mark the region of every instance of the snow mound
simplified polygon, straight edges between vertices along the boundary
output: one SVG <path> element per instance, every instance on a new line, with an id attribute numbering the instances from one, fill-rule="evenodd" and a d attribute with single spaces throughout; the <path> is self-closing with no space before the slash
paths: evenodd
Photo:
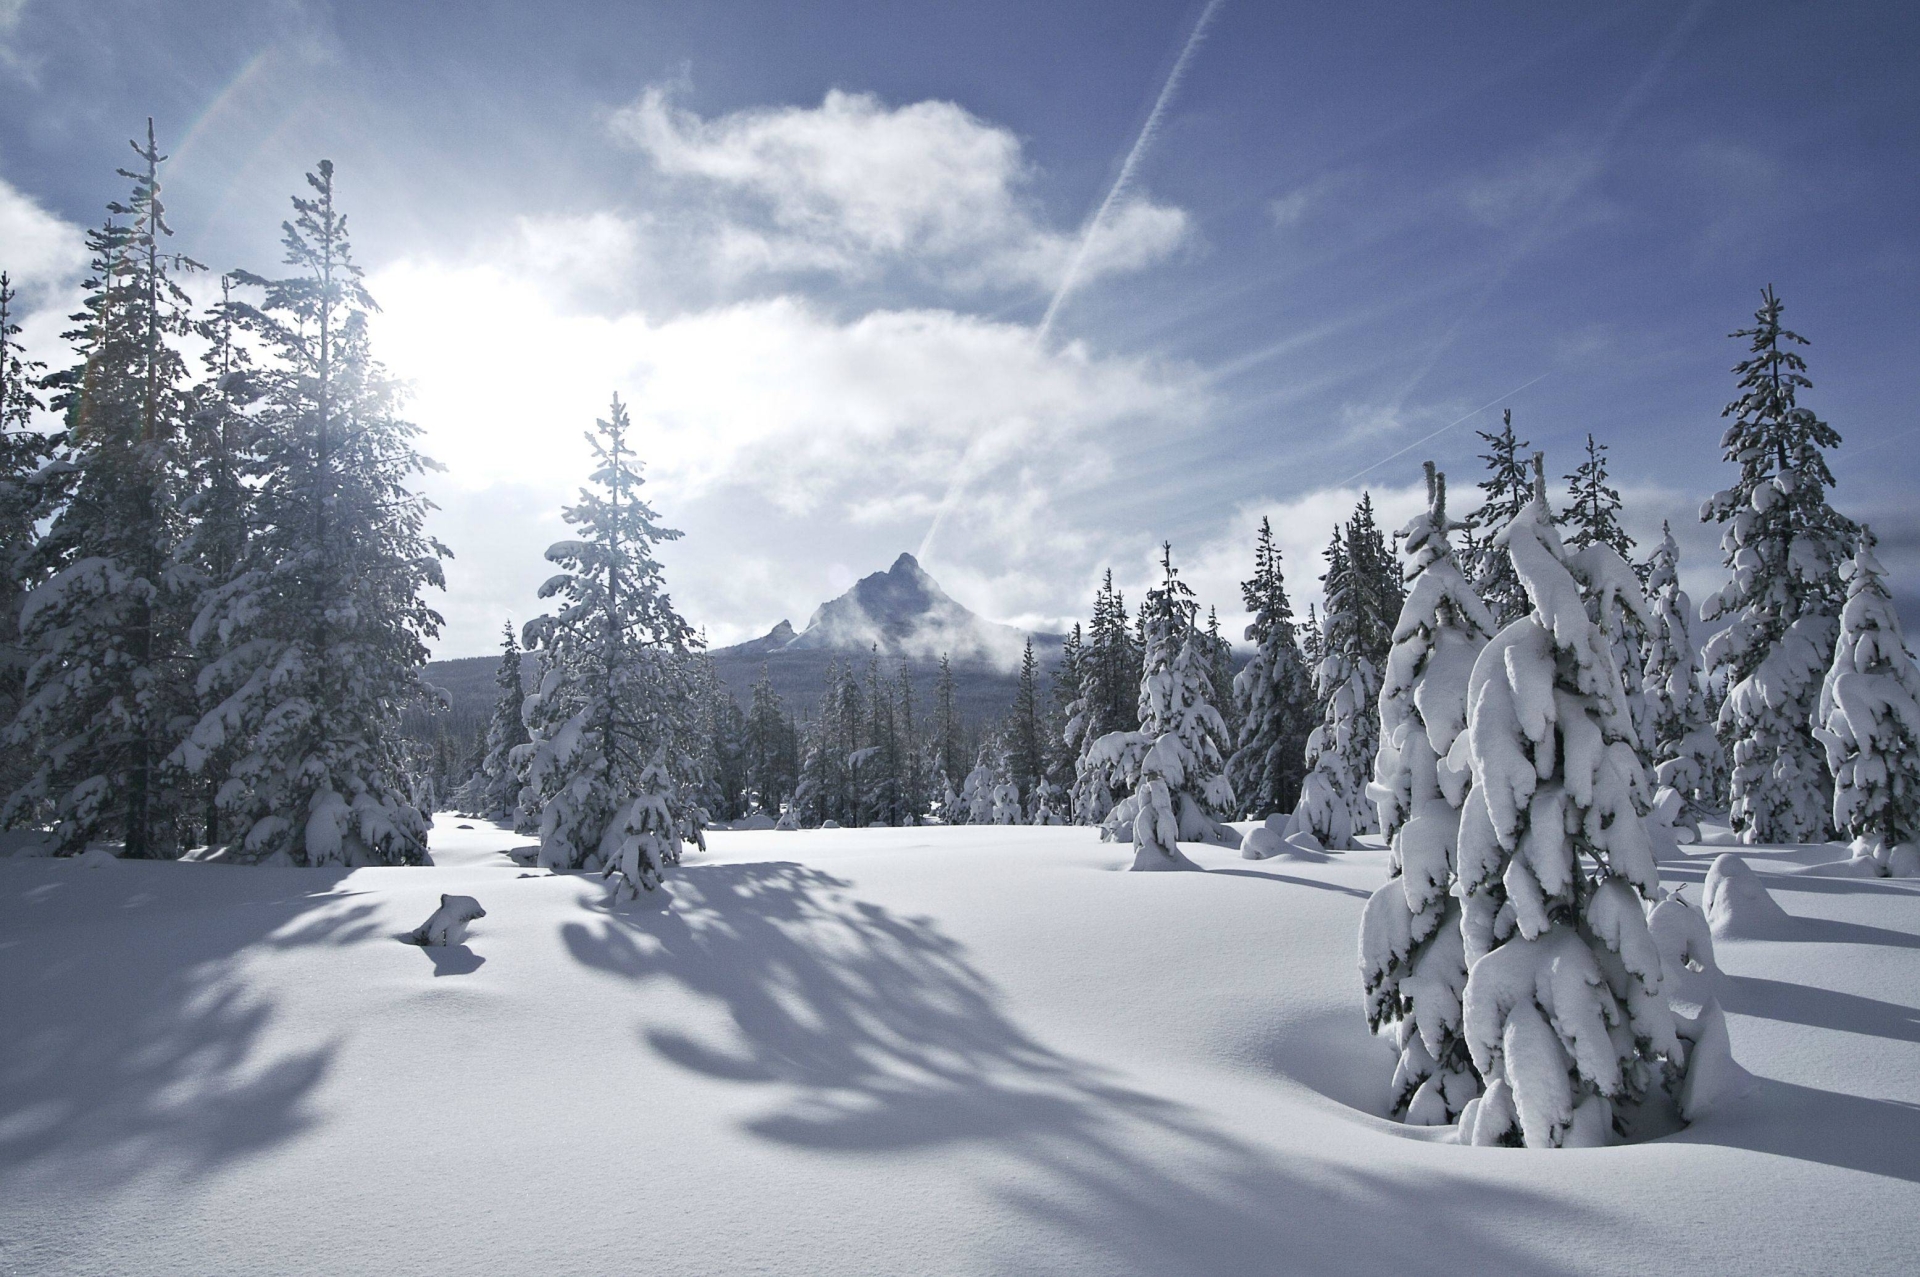
<path id="1" fill-rule="evenodd" d="M 89 847 L 74 859 L 75 864 L 92 868 L 118 866 L 120 862 L 118 857 L 103 846 L 95 845 Z"/>
<path id="2" fill-rule="evenodd" d="M 1243 858 L 1251 860 L 1265 859 L 1281 853 L 1286 849 L 1286 843 L 1270 828 L 1262 824 L 1245 833 L 1240 848 Z"/>
<path id="3" fill-rule="evenodd" d="M 486 916 L 486 912 L 473 896 L 441 894 L 439 908 L 407 937 L 410 942 L 422 946 L 456 946 L 465 942 L 470 922 Z"/>
<path id="4" fill-rule="evenodd" d="M 1707 915 L 1687 903 L 1675 893 L 1663 900 L 1650 911 L 1647 927 L 1661 958 L 1663 978 L 1670 990 L 1689 973 L 1718 974 L 1719 970 L 1714 956 L 1712 929 Z"/>
<path id="5" fill-rule="evenodd" d="M 763 811 L 758 811 L 749 816 L 732 823 L 731 828 L 735 830 L 748 831 L 755 831 L 772 830 L 776 828 L 776 821 Z"/>
<path id="6" fill-rule="evenodd" d="M 1723 853 L 1716 858 L 1707 876 L 1704 896 L 1707 916 L 1712 934 L 1715 938 L 1789 939 L 1795 931 L 1794 919 L 1775 902 L 1750 866 L 1737 856 Z"/>
<path id="7" fill-rule="evenodd" d="M 1713 1108 L 1746 1094 L 1754 1085 L 1754 1077 L 1733 1059 L 1724 1014 L 1717 1000 L 1708 1000 L 1698 1017 L 1691 1018 L 1675 1013 L 1677 1033 L 1688 1043 L 1688 1060 L 1686 1077 L 1678 1098 L 1681 1115 L 1689 1122 L 1695 1121 Z"/>

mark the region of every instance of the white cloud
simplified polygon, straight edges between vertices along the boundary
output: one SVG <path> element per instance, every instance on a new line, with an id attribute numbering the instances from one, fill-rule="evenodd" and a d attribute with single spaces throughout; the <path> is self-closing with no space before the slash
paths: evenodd
<path id="1" fill-rule="evenodd" d="M 737 275 L 761 272 L 821 272 L 865 278 L 894 265 L 909 265 L 954 286 L 1051 288 L 1064 270 L 1078 235 L 1047 227 L 1025 189 L 1033 176 L 1017 136 L 948 102 L 926 101 L 890 108 L 873 95 L 831 90 L 818 107 L 759 108 L 706 120 L 674 104 L 669 90 L 655 86 L 612 118 L 614 132 L 640 149 L 662 175 L 698 185 L 717 200 L 721 214 L 710 232 L 710 248 L 725 269 Z M 1112 211 L 1090 248 L 1084 274 L 1135 271 L 1167 256 L 1188 234 L 1188 217 L 1180 209 L 1137 198 Z"/>
<path id="2" fill-rule="evenodd" d="M 657 318 L 638 310 L 596 315 L 566 304 L 569 279 L 519 260 L 511 250 L 475 265 L 408 259 L 377 272 L 368 282 L 382 305 L 375 336 L 383 358 L 415 387 L 410 413 L 425 429 L 423 448 L 452 469 L 438 491 L 456 552 L 461 529 L 491 516 L 521 525 L 526 569 L 495 570 L 497 527 L 487 526 L 482 567 L 455 566 L 447 651 L 485 650 L 468 616 L 524 609 L 547 529 L 528 521 L 530 491 L 558 509 L 588 472 L 582 435 L 616 390 L 629 402 L 654 501 L 668 522 L 690 527 L 675 586 L 690 615 L 711 625 L 717 638 L 739 638 L 786 613 L 800 619 L 825 597 L 824 564 L 853 557 L 863 573 L 916 546 L 955 472 L 970 478 L 941 538 L 1009 574 L 1056 580 L 1060 555 L 1079 543 L 1051 509 L 1057 488 L 1101 479 L 1129 440 L 1194 426 L 1208 402 L 1189 368 L 1093 354 L 1077 343 L 1051 350 L 1034 344 L 1030 328 L 940 309 L 881 310 L 844 320 L 795 297 L 775 297 Z M 769 563 L 756 574 L 775 589 L 750 600 L 734 589 L 740 553 Z M 977 594 L 972 601 L 995 613 L 1001 600 Z M 490 601 L 475 613 L 466 592 Z M 489 494 L 515 490 L 504 506 Z"/>
<path id="3" fill-rule="evenodd" d="M 0 263 L 8 272 L 23 295 L 70 283 L 86 265 L 83 235 L 79 228 L 46 211 L 39 204 L 0 177 Z"/>

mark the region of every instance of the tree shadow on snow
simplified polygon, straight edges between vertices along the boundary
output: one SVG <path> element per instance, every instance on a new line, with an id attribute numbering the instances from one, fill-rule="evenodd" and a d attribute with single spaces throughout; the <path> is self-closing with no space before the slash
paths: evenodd
<path id="1" fill-rule="evenodd" d="M 1222 868 L 1213 868 L 1205 872 L 1215 875 L 1233 876 L 1271 880 L 1292 885 L 1305 886 L 1347 895 L 1366 900 L 1370 898 L 1368 892 L 1340 884 L 1265 870 Z"/>
<path id="2" fill-rule="evenodd" d="M 1920 1008 L 1817 987 L 1751 976 L 1726 974 L 1716 991 L 1726 1012 L 1920 1044 Z"/>
<path id="3" fill-rule="evenodd" d="M 266 1034 L 276 1015 L 272 1003 L 231 977 L 232 961 L 246 947 L 350 942 L 362 934 L 371 905 L 334 908 L 343 898 L 330 890 L 346 872 L 155 864 L 114 868 L 112 879 L 85 883 L 85 907 L 54 916 L 9 909 L 0 925 L 22 927 L 22 941 L 0 957 L 0 1197 L 34 1183 L 58 1190 L 109 1187 L 161 1168 L 195 1176 L 276 1145 L 314 1124 L 311 1095 L 330 1067 L 334 1043 L 267 1056 Z"/>
<path id="4" fill-rule="evenodd" d="M 1759 1077 L 1753 1090 L 1732 1107 L 1669 1137 L 1666 1142 L 1723 1145 L 1920 1183 L 1920 1105 L 1851 1095 Z"/>
<path id="5" fill-rule="evenodd" d="M 1044 1045 L 1009 1017 L 998 991 L 935 924 L 853 898 L 845 881 L 797 863 L 685 866 L 672 879 L 670 908 L 610 910 L 597 925 L 566 924 L 563 941 L 581 963 L 639 981 L 668 978 L 727 1007 L 735 1030 L 726 1041 L 705 1041 L 663 1026 L 645 1030 L 644 1041 L 666 1058 L 705 1077 L 782 1087 L 783 1102 L 745 1125 L 770 1143 L 846 1156 L 981 1145 L 1014 1161 L 999 1190 L 1005 1199 L 1058 1234 L 1080 1257 L 1060 1261 L 1079 1268 L 1091 1252 L 1101 1272 L 1271 1271 L 1277 1262 L 1298 1271 L 1373 1272 L 1384 1254 L 1455 1255 L 1464 1266 L 1496 1271 L 1567 1272 L 1568 1261 L 1546 1249 L 1522 1251 L 1503 1238 L 1526 1234 L 1523 1220 L 1581 1214 L 1563 1199 L 1401 1167 L 1401 1174 L 1358 1172 L 1305 1159 L 1286 1161 L 1217 1127 L 1202 1113 Z M 1052 1263 L 1024 1250 L 997 1257 L 1005 1272 L 1047 1271 Z M 1461 1192 L 1471 1194 L 1473 1211 L 1458 1210 Z"/>

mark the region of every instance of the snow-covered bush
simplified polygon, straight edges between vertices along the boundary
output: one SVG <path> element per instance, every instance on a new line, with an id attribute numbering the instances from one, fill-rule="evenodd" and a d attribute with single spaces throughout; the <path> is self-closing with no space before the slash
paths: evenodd
<path id="1" fill-rule="evenodd" d="M 1496 536 L 1532 604 L 1528 614 L 1504 627 L 1477 658 L 1470 677 L 1468 734 L 1472 779 L 1459 830 L 1458 867 L 1464 907 L 1463 939 L 1469 966 L 1462 1013 L 1466 1042 L 1487 1089 L 1460 1116 L 1463 1141 L 1541 1147 L 1598 1144 L 1634 1127 L 1637 1111 L 1672 1085 L 1685 1055 L 1663 992 L 1660 956 L 1648 930 L 1645 912 L 1659 885 L 1636 797 L 1646 785 L 1611 645 L 1589 614 L 1589 597 L 1555 531 L 1536 457 L 1536 499 Z"/>
<path id="2" fill-rule="evenodd" d="M 1461 525 L 1447 519 L 1444 477 L 1427 464 L 1429 507 L 1402 530 L 1408 589 L 1393 639 L 1379 701 L 1381 738 L 1370 795 L 1378 808 L 1381 831 L 1390 838 L 1389 881 L 1372 894 L 1363 915 L 1360 949 L 1368 1022 L 1377 1031 L 1391 1027 L 1400 1055 L 1394 1079 L 1394 1113 L 1418 1124 L 1446 1124 L 1481 1090 L 1461 1030 L 1461 995 L 1468 978 L 1457 903 L 1452 894 L 1460 813 L 1470 779 L 1465 736 L 1468 680 L 1476 658 L 1493 633 L 1493 618 L 1468 583 L 1454 558 L 1447 534 Z"/>
<path id="3" fill-rule="evenodd" d="M 1920 840 L 1920 675 L 1905 644 L 1869 531 L 1863 527 L 1853 556 L 1842 571 L 1848 589 L 1837 644 L 1820 692 L 1815 734 L 1825 748 L 1834 783 L 1833 821 L 1853 842 L 1855 858 L 1871 862 L 1882 875 L 1889 873 L 1895 847 Z"/>

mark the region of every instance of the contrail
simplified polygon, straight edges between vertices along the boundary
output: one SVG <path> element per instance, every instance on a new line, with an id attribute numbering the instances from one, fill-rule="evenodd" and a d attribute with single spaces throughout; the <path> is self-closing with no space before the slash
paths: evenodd
<path id="1" fill-rule="evenodd" d="M 1176 91 L 1210 24 L 1226 0 L 1208 0 L 1181 50 L 1135 140 L 1127 152 L 1108 191 L 1082 229 L 1067 266 L 1035 332 L 1035 346 L 1044 345 L 1059 310 L 1077 282 L 1092 241 L 1122 192 L 1128 187 L 1141 160 L 1157 132 Z M 939 528 L 958 497 L 969 474 L 978 443 L 978 438 L 967 448 L 915 556 L 924 559 Z"/>
<path id="2" fill-rule="evenodd" d="M 1209 0 L 1170 71 L 1140 131 L 1126 155 L 1110 188 L 1083 230 L 1065 271 L 1036 331 L 1036 342 L 1044 342 L 1061 306 L 1076 284 L 1091 242 L 1118 198 L 1130 183 L 1141 159 L 1158 132 L 1167 109 L 1190 63 L 1214 17 L 1225 0 Z"/>
<path id="3" fill-rule="evenodd" d="M 1449 430 L 1539 382 L 1551 374 L 1543 373 L 1435 430 L 1389 455 L 1379 459 L 1333 486 L 1344 487 L 1383 465 L 1430 441 Z"/>

